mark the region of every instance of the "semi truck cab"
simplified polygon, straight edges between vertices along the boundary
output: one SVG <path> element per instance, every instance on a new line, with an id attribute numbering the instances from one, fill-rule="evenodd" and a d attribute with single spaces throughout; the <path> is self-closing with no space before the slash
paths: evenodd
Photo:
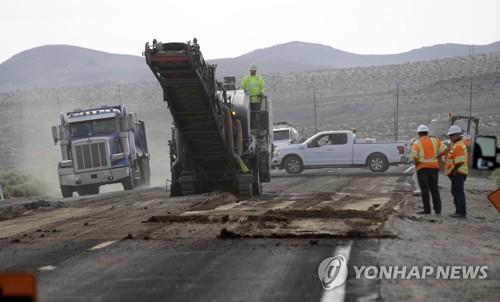
<path id="1" fill-rule="evenodd" d="M 119 105 L 82 110 L 78 108 L 72 112 L 60 114 L 61 121 L 60 125 L 52 127 L 52 133 L 55 144 L 60 143 L 62 160 L 58 164 L 58 170 L 61 192 L 64 197 L 71 197 L 75 191 L 80 195 L 98 194 L 100 185 L 115 183 L 121 183 L 125 190 L 130 190 L 137 186 L 149 185 L 150 181 L 149 155 L 144 122 L 137 120 L 134 114 L 129 114 L 125 106 Z"/>

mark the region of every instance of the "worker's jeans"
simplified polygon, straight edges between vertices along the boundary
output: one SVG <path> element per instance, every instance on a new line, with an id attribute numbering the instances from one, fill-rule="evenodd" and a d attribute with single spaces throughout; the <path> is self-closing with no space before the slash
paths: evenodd
<path id="1" fill-rule="evenodd" d="M 423 168 L 417 171 L 417 177 L 419 185 L 421 190 L 421 194 L 424 208 L 424 212 L 429 214 L 431 213 L 429 193 L 430 190 L 432 197 L 433 207 L 436 214 L 441 214 L 441 202 L 438 184 L 439 174 L 439 169 Z"/>
<path id="2" fill-rule="evenodd" d="M 454 173 L 456 174 L 449 177 L 451 181 L 451 192 L 453 196 L 453 199 L 456 210 L 455 214 L 460 214 L 466 216 L 466 199 L 464 189 L 464 185 L 466 178 L 466 176 L 458 173 Z"/>

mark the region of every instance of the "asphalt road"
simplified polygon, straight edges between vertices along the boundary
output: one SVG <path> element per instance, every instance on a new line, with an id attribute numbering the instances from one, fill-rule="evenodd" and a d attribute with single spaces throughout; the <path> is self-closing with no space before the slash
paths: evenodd
<path id="1" fill-rule="evenodd" d="M 126 192 L 118 192 L 65 200 L 61 207 L 41 208 L 33 212 L 0 222 L 4 236 L 0 241 L 0 271 L 31 271 L 37 274 L 40 301 L 330 301 L 354 301 L 360 298 L 378 298 L 379 288 L 377 283 L 353 280 L 352 265 L 374 265 L 379 243 L 378 239 L 361 239 L 350 241 L 332 238 L 269 238 L 219 239 L 209 227 L 190 232 L 142 222 L 152 215 L 169 211 L 181 212 L 198 201 L 194 198 L 169 199 L 160 188 Z M 309 171 L 300 177 L 277 178 L 265 187 L 268 192 L 283 192 L 284 199 L 293 196 L 293 192 L 333 192 L 344 190 L 389 193 L 396 187 L 397 171 L 387 175 L 387 178 L 366 176 L 363 171 L 348 175 L 326 171 L 327 175 L 308 175 Z M 344 287 L 331 291 L 324 291 L 317 275 L 318 264 L 325 258 L 333 255 L 350 246 L 349 258 L 350 276 Z M 130 238 L 123 237 L 130 232 L 135 235 Z"/>
<path id="2" fill-rule="evenodd" d="M 73 241 L 61 243 L 46 242 L 7 244 L 3 242 L 0 249 L 0 267 L 4 270 L 24 270 L 37 272 L 40 301 L 325 301 L 332 293 L 326 296 L 317 275 L 317 267 L 324 258 L 334 255 L 337 248 L 351 244 L 347 241 L 327 239 L 310 240 L 302 239 L 226 239 L 196 241 L 184 240 L 169 241 L 143 240 L 121 240 L 100 249 L 90 250 L 98 243 L 90 241 Z M 349 281 L 344 292 L 333 294 L 333 301 L 354 300 L 363 297 L 377 295 L 377 284 L 368 285 Z M 376 252 L 377 240 L 354 241 L 349 264 L 360 262 L 367 265 L 367 252 Z"/>

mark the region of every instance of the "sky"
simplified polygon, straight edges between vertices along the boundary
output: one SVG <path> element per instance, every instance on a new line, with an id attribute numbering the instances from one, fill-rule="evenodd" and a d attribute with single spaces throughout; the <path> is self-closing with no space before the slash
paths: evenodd
<path id="1" fill-rule="evenodd" d="M 251 0 L 198 1 L 192 0 L 85 0 L 0 0 L 0 63 L 22 51 L 46 44 L 69 44 L 113 53 L 141 55 L 145 43 L 155 38 L 162 42 L 185 41 L 197 37 L 205 58 L 210 59 L 238 56 L 253 50 L 291 41 L 301 41 L 328 45 L 338 49 L 360 54 L 385 54 L 402 52 L 421 47 L 444 43 L 454 43 L 484 45 L 500 40 L 500 0 L 309 0 L 305 1 Z"/>

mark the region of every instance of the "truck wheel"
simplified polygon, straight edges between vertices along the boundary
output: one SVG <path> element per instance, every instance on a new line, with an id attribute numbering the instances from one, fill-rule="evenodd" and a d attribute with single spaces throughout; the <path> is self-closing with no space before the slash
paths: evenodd
<path id="1" fill-rule="evenodd" d="M 132 171 L 133 176 L 132 177 L 134 185 L 134 187 L 139 187 L 143 185 L 142 170 L 142 166 L 141 161 L 142 160 L 138 159 L 133 167 L 131 171 Z"/>
<path id="2" fill-rule="evenodd" d="M 125 191 L 134 189 L 134 171 L 131 169 L 129 169 L 129 175 L 126 179 L 122 181 L 122 185 Z"/>
<path id="3" fill-rule="evenodd" d="M 369 156 L 367 162 L 369 169 L 373 172 L 384 172 L 389 168 L 389 164 L 387 159 L 385 155 L 380 153 L 376 153 Z"/>
<path id="4" fill-rule="evenodd" d="M 74 189 L 70 186 L 60 186 L 61 190 L 61 191 L 63 198 L 68 198 L 73 196 Z"/>
<path id="5" fill-rule="evenodd" d="M 141 181 L 142 182 L 140 182 L 142 186 L 150 186 L 150 169 L 149 162 L 148 160 L 144 158 L 145 159 L 140 160 L 139 165 L 140 165 Z"/>
<path id="6" fill-rule="evenodd" d="M 302 161 L 298 156 L 292 155 L 293 156 L 289 156 L 284 159 L 284 163 L 283 165 L 285 169 L 288 174 L 300 174 L 303 170 L 303 166 Z"/>

